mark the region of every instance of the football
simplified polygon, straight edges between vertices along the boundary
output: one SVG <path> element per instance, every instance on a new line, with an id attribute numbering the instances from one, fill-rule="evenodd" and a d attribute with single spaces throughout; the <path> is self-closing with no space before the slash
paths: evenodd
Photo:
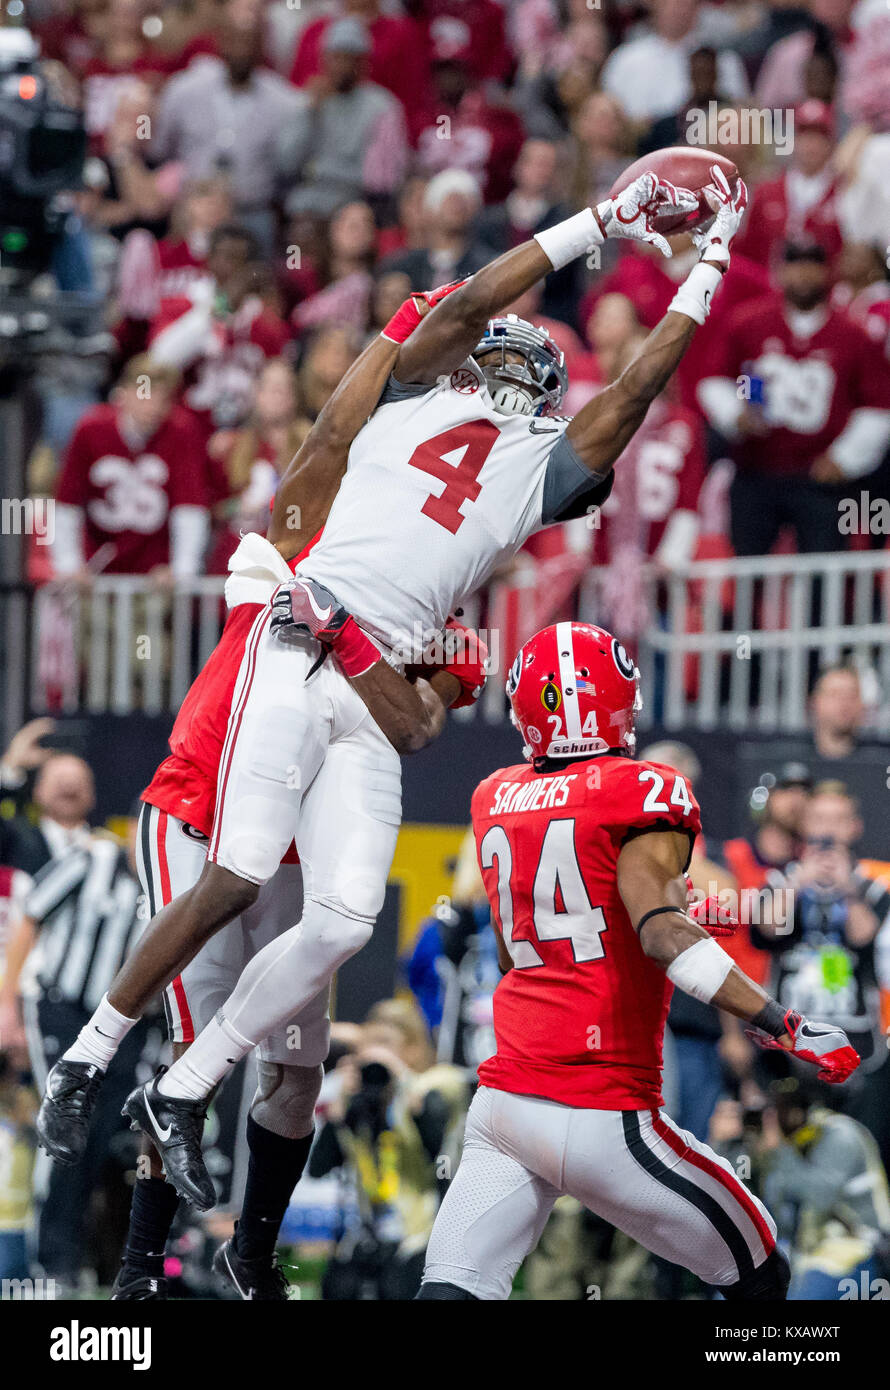
<path id="1" fill-rule="evenodd" d="M 642 157 L 629 166 L 610 188 L 610 198 L 621 192 L 643 173 L 651 172 L 679 187 L 698 193 L 699 205 L 697 212 L 686 215 L 660 215 L 652 219 L 652 229 L 662 234 L 674 234 L 706 225 L 714 215 L 705 198 L 703 190 L 711 182 L 710 169 L 715 164 L 721 168 L 734 191 L 739 177 L 737 167 L 728 159 L 707 149 L 683 146 L 662 149 Z"/>

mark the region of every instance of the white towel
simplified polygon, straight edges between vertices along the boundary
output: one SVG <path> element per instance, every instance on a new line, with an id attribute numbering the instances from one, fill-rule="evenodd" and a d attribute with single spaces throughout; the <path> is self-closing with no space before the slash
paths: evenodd
<path id="1" fill-rule="evenodd" d="M 229 609 L 244 603 L 266 604 L 279 585 L 293 577 L 290 567 L 277 549 L 264 537 L 256 533 L 246 533 L 228 562 L 229 575 L 225 585 L 225 600 Z"/>

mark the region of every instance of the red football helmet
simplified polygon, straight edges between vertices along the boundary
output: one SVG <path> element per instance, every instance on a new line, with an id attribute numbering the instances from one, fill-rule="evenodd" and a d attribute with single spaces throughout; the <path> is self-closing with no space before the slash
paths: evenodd
<path id="1" fill-rule="evenodd" d="M 540 757 L 575 757 L 618 749 L 635 750 L 634 719 L 641 705 L 638 670 L 618 639 L 599 627 L 584 623 L 561 622 L 540 631 L 520 649 L 509 675 L 506 689 L 512 705 L 512 720 L 525 739 L 525 755 L 530 761 Z"/>

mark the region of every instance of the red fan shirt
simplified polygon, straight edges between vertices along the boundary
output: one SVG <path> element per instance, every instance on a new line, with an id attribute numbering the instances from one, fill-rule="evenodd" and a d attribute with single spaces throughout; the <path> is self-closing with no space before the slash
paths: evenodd
<path id="1" fill-rule="evenodd" d="M 771 295 L 735 310 L 727 322 L 721 352 L 716 351 L 711 374 L 717 376 L 760 378 L 763 382 L 764 418 L 772 427 L 765 437 L 742 440 L 734 446 L 733 455 L 739 467 L 776 474 L 806 475 L 815 459 L 828 449 L 847 424 L 853 411 L 861 407 L 890 409 L 890 369 L 879 344 L 842 312 L 829 310 L 818 320 L 819 326 L 807 336 L 797 336 L 780 298 Z"/>
<path id="2" fill-rule="evenodd" d="M 169 564 L 169 515 L 179 505 L 208 506 L 207 460 L 202 435 L 186 411 L 174 408 L 151 438 L 133 444 L 113 405 L 101 404 L 85 412 L 69 444 L 56 492 L 57 502 L 82 508 L 85 514 L 84 541 L 85 558 L 89 560 L 102 546 L 110 546 L 108 560 L 101 567 L 106 574 L 147 574 L 157 566 Z"/>
<path id="3" fill-rule="evenodd" d="M 671 768 L 610 754 L 568 764 L 563 770 L 539 773 L 528 763 L 495 772 L 478 787 L 472 799 L 472 820 L 483 877 L 496 927 L 502 934 L 515 964 L 494 991 L 494 1019 L 497 1053 L 478 1068 L 481 1083 L 490 1087 L 593 1109 L 635 1109 L 661 1106 L 662 1034 L 672 989 L 663 971 L 645 955 L 618 891 L 616 870 L 620 851 L 629 838 L 652 829 L 680 829 L 689 835 L 690 848 L 700 828 L 699 808 L 684 778 Z"/>

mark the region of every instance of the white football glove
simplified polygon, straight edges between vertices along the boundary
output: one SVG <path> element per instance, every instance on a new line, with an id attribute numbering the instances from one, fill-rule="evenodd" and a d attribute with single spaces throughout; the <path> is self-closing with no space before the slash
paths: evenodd
<path id="1" fill-rule="evenodd" d="M 728 266 L 730 258 L 730 245 L 739 228 L 747 203 L 747 188 L 740 178 L 734 195 L 723 170 L 715 164 L 710 171 L 713 182 L 704 189 L 705 199 L 717 215 L 708 230 L 693 230 L 691 236 L 700 254 L 700 259 Z"/>
<path id="2" fill-rule="evenodd" d="M 672 257 L 672 251 L 667 239 L 652 229 L 652 218 L 657 214 L 686 214 L 695 211 L 698 205 L 697 195 L 689 190 L 677 187 L 651 173 L 644 173 L 617 196 L 598 205 L 596 211 L 607 238 L 627 238 L 641 241 L 654 245 L 667 257 Z"/>

